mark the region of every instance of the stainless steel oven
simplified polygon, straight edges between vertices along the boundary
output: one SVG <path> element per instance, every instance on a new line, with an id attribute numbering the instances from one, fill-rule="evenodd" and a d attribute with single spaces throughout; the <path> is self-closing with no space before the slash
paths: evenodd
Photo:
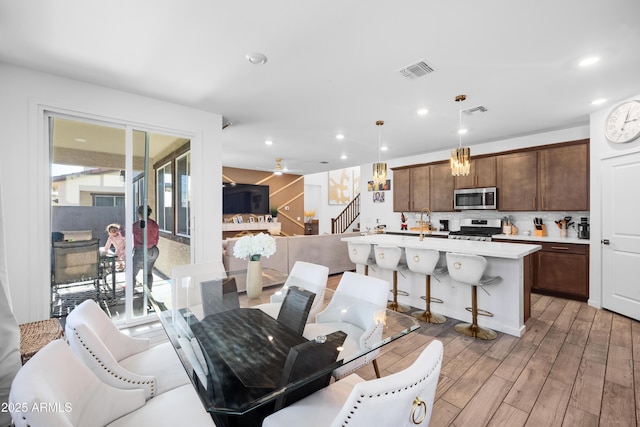
<path id="1" fill-rule="evenodd" d="M 497 187 L 486 187 L 488 188 L 458 189 L 454 190 L 454 210 L 479 209 L 497 209 Z"/>
<path id="2" fill-rule="evenodd" d="M 451 239 L 481 241 L 490 241 L 492 240 L 491 236 L 502 233 L 502 223 L 501 219 L 462 219 L 460 222 L 460 230 L 450 232 L 447 238 Z"/>

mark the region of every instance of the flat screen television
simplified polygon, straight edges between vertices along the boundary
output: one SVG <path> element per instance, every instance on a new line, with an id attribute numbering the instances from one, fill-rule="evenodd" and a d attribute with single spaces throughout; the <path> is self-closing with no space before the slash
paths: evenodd
<path id="1" fill-rule="evenodd" d="M 250 214 L 263 215 L 270 213 L 269 194 L 269 185 L 235 184 L 236 185 L 225 184 L 223 188 L 223 214 Z"/>

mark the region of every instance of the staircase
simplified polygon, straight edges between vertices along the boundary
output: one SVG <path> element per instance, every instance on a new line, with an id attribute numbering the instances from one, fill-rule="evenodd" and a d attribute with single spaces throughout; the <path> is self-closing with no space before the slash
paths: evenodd
<path id="1" fill-rule="evenodd" d="M 345 208 L 338 216 L 337 218 L 332 218 L 331 233 L 334 234 L 339 234 L 343 233 L 347 230 L 360 214 L 360 194 L 358 194 Z"/>

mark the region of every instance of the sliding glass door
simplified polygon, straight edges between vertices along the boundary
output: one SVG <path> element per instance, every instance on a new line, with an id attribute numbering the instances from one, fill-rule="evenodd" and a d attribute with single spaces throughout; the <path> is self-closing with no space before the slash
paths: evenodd
<path id="1" fill-rule="evenodd" d="M 173 265 L 190 263 L 190 140 L 128 125 L 88 120 L 81 118 L 50 114 L 48 121 L 49 127 L 51 175 L 51 220 L 52 242 L 85 239 L 99 239 L 99 293 L 94 292 L 93 283 L 69 287 L 67 292 L 52 286 L 52 315 L 62 317 L 86 298 L 96 299 L 114 321 L 130 324 L 144 321 L 151 308 L 145 290 L 151 287 L 169 287 L 168 278 Z M 55 273 L 52 259 L 52 278 Z"/>

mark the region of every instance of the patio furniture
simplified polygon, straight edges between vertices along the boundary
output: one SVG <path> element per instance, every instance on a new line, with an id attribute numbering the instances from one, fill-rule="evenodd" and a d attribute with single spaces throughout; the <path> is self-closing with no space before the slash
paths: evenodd
<path id="1" fill-rule="evenodd" d="M 62 317 L 66 315 L 78 304 L 87 299 L 94 299 L 89 296 L 95 289 L 95 301 L 101 301 L 101 295 L 98 281 L 101 279 L 100 268 L 99 239 L 91 239 L 90 240 L 53 242 L 53 265 L 51 281 L 52 300 L 51 305 L 51 317 Z M 82 285 L 94 287 L 89 291 L 71 290 L 70 287 L 77 287 Z"/>

